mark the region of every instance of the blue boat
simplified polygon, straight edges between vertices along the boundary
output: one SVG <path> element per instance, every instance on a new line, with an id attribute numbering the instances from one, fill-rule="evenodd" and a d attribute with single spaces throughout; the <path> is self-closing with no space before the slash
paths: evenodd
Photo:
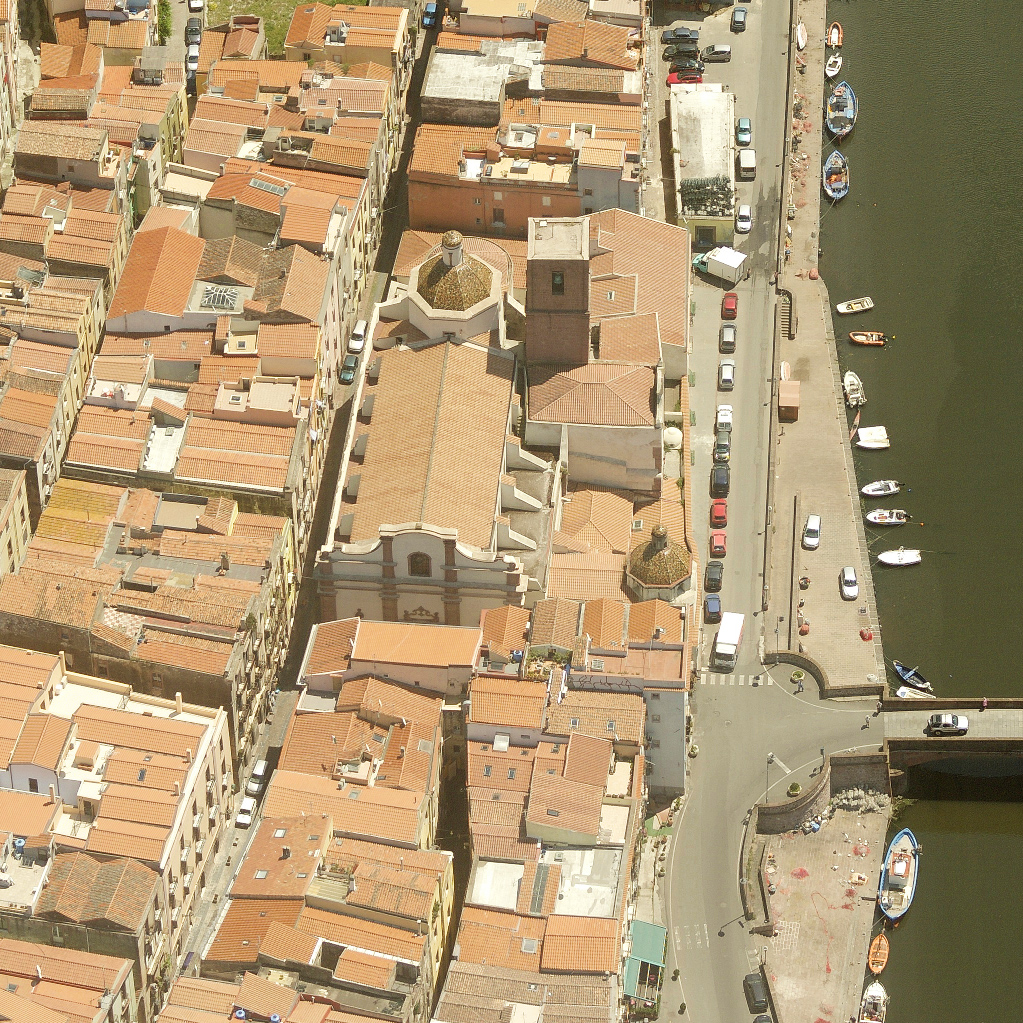
<path id="1" fill-rule="evenodd" d="M 888 847 L 882 867 L 878 896 L 878 903 L 882 913 L 894 923 L 907 912 L 913 899 L 917 882 L 920 847 L 912 831 L 907 828 L 897 834 Z"/>
<path id="2" fill-rule="evenodd" d="M 930 682 L 921 674 L 917 668 L 910 668 L 898 660 L 893 660 L 893 666 L 896 672 L 903 681 L 914 688 L 925 691 L 931 692 L 933 688 Z"/>
<path id="3" fill-rule="evenodd" d="M 849 190 L 849 166 L 847 158 L 838 150 L 834 150 L 828 156 L 823 166 L 822 177 L 823 188 L 828 197 L 834 201 L 838 201 L 846 196 Z"/>
<path id="4" fill-rule="evenodd" d="M 858 101 L 850 85 L 844 80 L 835 86 L 827 101 L 826 115 L 825 122 L 828 129 L 837 140 L 843 138 L 851 132 L 855 124 L 858 112 Z"/>

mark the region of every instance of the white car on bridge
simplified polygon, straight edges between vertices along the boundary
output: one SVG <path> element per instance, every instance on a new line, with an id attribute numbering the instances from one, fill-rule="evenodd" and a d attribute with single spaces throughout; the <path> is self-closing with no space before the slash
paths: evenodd
<path id="1" fill-rule="evenodd" d="M 961 736 L 967 733 L 969 724 L 967 716 L 948 713 L 930 715 L 928 721 L 927 730 L 931 735 L 942 736 Z"/>

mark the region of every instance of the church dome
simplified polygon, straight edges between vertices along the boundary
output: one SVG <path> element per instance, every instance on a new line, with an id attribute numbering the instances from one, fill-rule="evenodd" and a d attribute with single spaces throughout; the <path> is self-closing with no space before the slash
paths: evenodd
<path id="1" fill-rule="evenodd" d="M 665 527 L 659 524 L 652 529 L 650 540 L 635 547 L 629 560 L 629 574 L 645 586 L 667 588 L 674 587 L 689 577 L 691 570 L 691 560 L 687 548 L 671 540 Z"/>
<path id="2" fill-rule="evenodd" d="M 418 269 L 417 289 L 420 296 L 434 309 L 463 312 L 490 297 L 494 271 L 483 261 L 463 253 L 463 239 L 460 233 L 452 230 L 443 234 L 440 250 L 426 259 Z"/>

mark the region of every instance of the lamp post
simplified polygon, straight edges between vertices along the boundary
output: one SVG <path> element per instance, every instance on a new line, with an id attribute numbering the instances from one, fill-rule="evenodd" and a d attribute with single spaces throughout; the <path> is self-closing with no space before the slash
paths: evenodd
<path id="1" fill-rule="evenodd" d="M 773 752 L 769 752 L 767 755 L 766 766 L 766 779 L 764 803 L 767 804 L 770 783 L 769 782 L 769 772 L 771 764 L 775 761 L 775 756 Z"/>

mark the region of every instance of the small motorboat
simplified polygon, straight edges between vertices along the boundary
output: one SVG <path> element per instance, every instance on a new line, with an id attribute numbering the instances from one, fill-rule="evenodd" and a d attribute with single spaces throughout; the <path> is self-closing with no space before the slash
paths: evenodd
<path id="1" fill-rule="evenodd" d="M 884 346 L 887 340 L 886 336 L 883 332 L 873 331 L 853 331 L 849 333 L 850 341 L 855 344 L 873 346 Z"/>
<path id="2" fill-rule="evenodd" d="M 865 517 L 866 521 L 872 524 L 882 526 L 895 526 L 904 525 L 912 519 L 911 515 L 901 509 L 875 509 L 866 513 Z"/>
<path id="3" fill-rule="evenodd" d="M 868 968 L 873 975 L 879 975 L 884 969 L 889 958 L 890 944 L 886 935 L 882 930 L 872 941 L 869 949 L 868 960 Z"/>
<path id="4" fill-rule="evenodd" d="M 829 27 L 827 35 L 827 45 L 833 48 L 841 48 L 843 44 L 843 30 L 841 24 L 835 20 Z"/>
<path id="5" fill-rule="evenodd" d="M 825 161 L 822 171 L 822 180 L 823 188 L 828 197 L 834 201 L 840 200 L 848 194 L 850 183 L 849 165 L 846 157 L 839 150 L 835 150 L 830 153 Z"/>
<path id="6" fill-rule="evenodd" d="M 867 484 L 861 488 L 861 493 L 866 496 L 873 497 L 881 497 L 899 493 L 902 485 L 899 481 L 893 480 L 878 480 Z"/>
<path id="7" fill-rule="evenodd" d="M 910 829 L 903 829 L 894 837 L 887 850 L 882 867 L 878 897 L 879 906 L 883 914 L 893 922 L 902 917 L 911 905 L 917 881 L 920 848 L 915 837 Z"/>
<path id="8" fill-rule="evenodd" d="M 830 56 L 827 61 L 825 67 L 825 74 L 827 79 L 832 79 L 838 75 L 842 68 L 843 62 L 843 56 L 839 53 L 835 53 Z"/>
<path id="9" fill-rule="evenodd" d="M 896 691 L 896 696 L 902 699 L 935 699 L 934 694 L 917 690 L 904 686 L 900 686 Z"/>
<path id="10" fill-rule="evenodd" d="M 877 559 L 882 564 L 893 567 L 907 567 L 921 563 L 922 558 L 920 549 L 908 549 L 901 547 L 896 550 L 885 551 L 878 554 Z"/>
<path id="11" fill-rule="evenodd" d="M 932 692 L 933 688 L 930 682 L 919 672 L 917 668 L 910 668 L 897 660 L 893 660 L 893 666 L 896 672 L 903 681 L 908 685 L 916 689 L 925 691 Z"/>
<path id="12" fill-rule="evenodd" d="M 855 124 L 858 113 L 858 101 L 852 88 L 847 81 L 843 80 L 834 87 L 827 101 L 825 122 L 828 129 L 837 140 L 843 138 L 851 132 Z"/>
<path id="13" fill-rule="evenodd" d="M 886 991 L 880 982 L 875 980 L 864 990 L 860 1008 L 859 1023 L 884 1023 L 886 1014 L 889 997 Z"/>
<path id="14" fill-rule="evenodd" d="M 864 297 L 858 299 L 841 302 L 836 305 L 837 312 L 844 315 L 868 311 L 874 308 L 874 303 L 871 297 Z"/>
<path id="15" fill-rule="evenodd" d="M 796 35 L 797 48 L 800 52 L 806 47 L 808 38 L 806 28 L 804 23 L 800 22 L 797 24 Z"/>
<path id="16" fill-rule="evenodd" d="M 857 407 L 865 404 L 867 400 L 861 379 L 852 371 L 848 371 L 844 374 L 843 381 L 843 387 L 846 403 L 851 407 Z"/>
<path id="17" fill-rule="evenodd" d="M 877 450 L 890 448 L 890 443 L 885 426 L 863 427 L 857 430 L 857 446 L 864 449 Z"/>

